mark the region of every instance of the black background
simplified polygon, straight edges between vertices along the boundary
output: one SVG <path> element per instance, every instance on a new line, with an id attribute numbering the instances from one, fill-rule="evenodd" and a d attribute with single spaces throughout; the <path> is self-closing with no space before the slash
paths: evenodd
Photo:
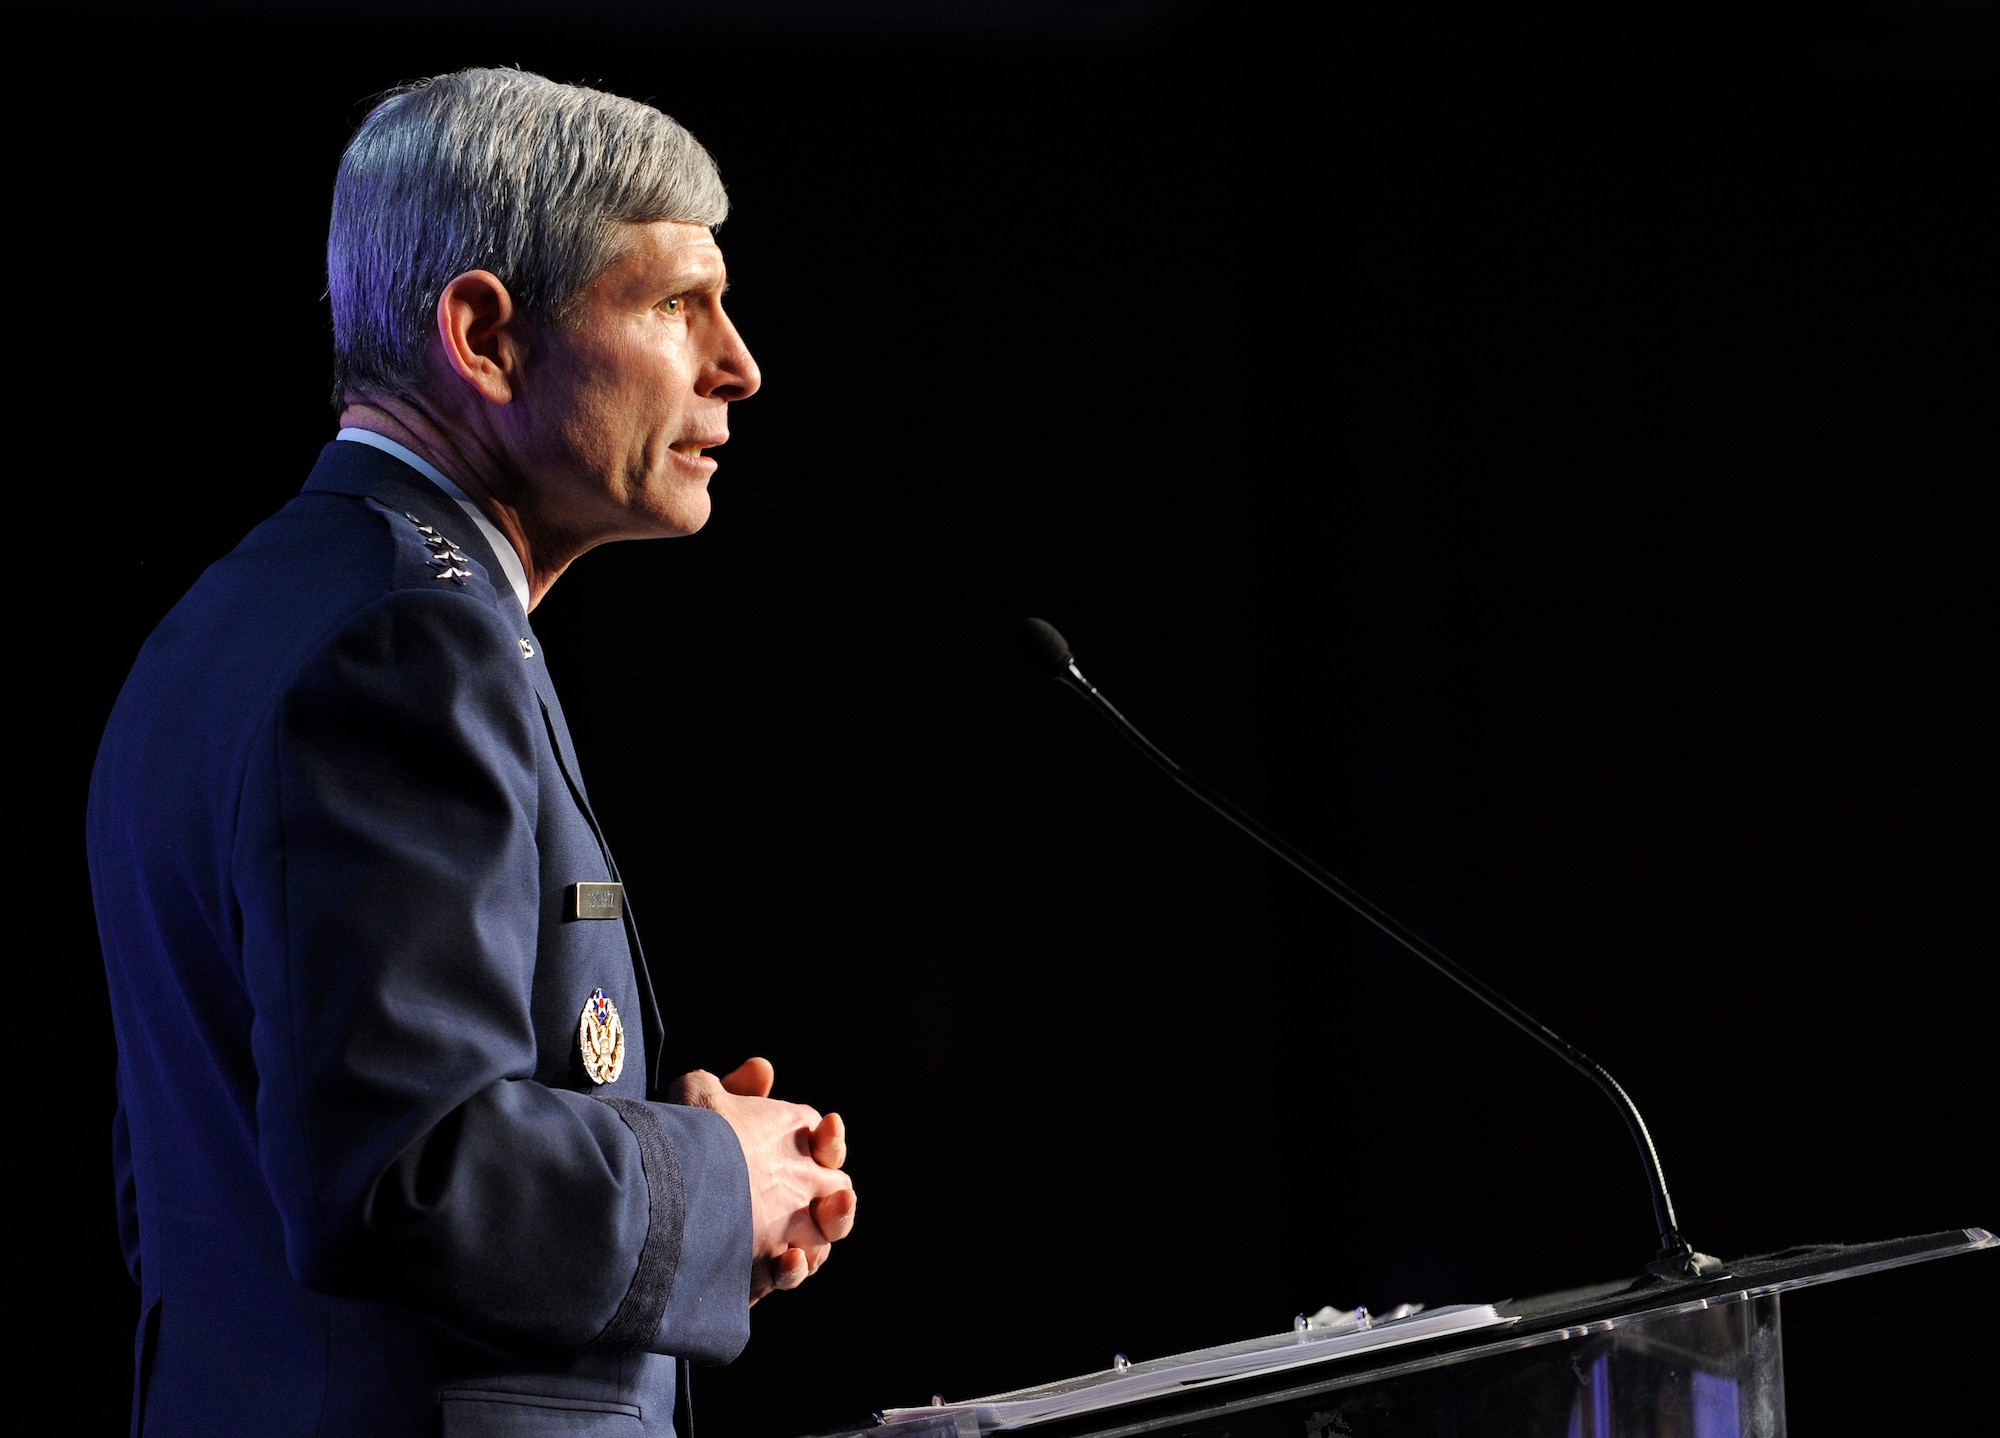
<path id="1" fill-rule="evenodd" d="M 48 1083 L 27 1190 L 70 1265 L 47 1299 L 53 1351 L 105 1374 L 68 1398 L 79 1424 L 112 1432 L 125 1408 L 131 1314 L 103 1175 L 111 1064 L 79 830 L 101 720 L 141 639 L 199 570 L 296 489 L 331 429 L 321 248 L 333 166 L 369 96 L 404 78 L 499 62 L 654 100 L 716 153 L 737 209 L 720 234 L 766 390 L 738 412 L 701 536 L 592 554 L 536 616 L 667 997 L 680 1067 L 773 1057 L 782 1093 L 848 1116 L 862 1224 L 812 1284 L 760 1306 L 746 1356 L 696 1382 L 704 1438 L 788 1438 L 942 1393 L 953 1399 L 1285 1327 L 1301 1308 L 1490 1300 L 1631 1274 L 1652 1254 L 1644 1187 L 1612 1110 L 1580 1081 L 1205 816 L 1006 650 L 1023 613 L 1061 626 L 1086 669 L 1160 744 L 1612 1068 L 1649 1115 L 1688 1236 L 1722 1257 L 1995 1222 L 1991 1102 L 1993 235 L 1990 17 L 1967 4 L 1869 4 L 1608 21 L 1579 10 L 1345 12 L 1312 23 L 1247 6 L 962 4 L 451 6 L 82 6 L 18 39 L 27 195 L 16 225 L 16 546 L 33 556 L 15 646 L 52 664 L 26 807 L 60 841 L 53 900 L 32 919 L 16 1040 Z M 1969 1366 L 1994 1350 L 1990 1256 L 1802 1292 L 1785 1303 L 1793 1432 L 1921 1431 L 1982 1389 Z M 95 1056 L 75 1065 L 38 1040 L 53 976 Z"/>

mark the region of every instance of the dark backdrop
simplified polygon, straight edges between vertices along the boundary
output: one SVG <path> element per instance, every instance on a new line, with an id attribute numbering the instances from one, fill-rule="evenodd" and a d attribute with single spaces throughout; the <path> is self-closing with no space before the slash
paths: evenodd
<path id="1" fill-rule="evenodd" d="M 1615 26 L 1556 9 L 1284 23 L 1244 6 L 761 4 L 710 13 L 609 1 L 566 9 L 408 5 L 84 7 L 24 42 L 29 196 L 17 220 L 19 543 L 36 559 L 16 645 L 53 661 L 28 801 L 61 838 L 17 1031 L 56 1093 L 37 1114 L 46 1228 L 74 1263 L 50 1301 L 56 1354 L 94 1375 L 70 1400 L 109 1432 L 125 1404 L 132 1297 L 118 1268 L 104 1159 L 111 1068 L 79 831 L 100 723 L 141 638 L 202 567 L 295 490 L 331 428 L 320 251 L 334 162 L 372 92 L 463 63 L 512 63 L 657 101 L 712 147 L 732 188 L 732 306 L 768 377 L 736 422 L 701 536 L 592 554 L 536 617 L 667 988 L 674 1060 L 719 1069 L 765 1052 L 785 1093 L 849 1115 L 862 1225 L 813 1284 L 761 1307 L 745 1358 L 696 1384 L 705 1435 L 786 1438 L 943 1393 L 953 1399 L 1283 1327 L 1320 1304 L 1484 1301 L 1632 1274 L 1652 1253 L 1643 1186 L 1615 1116 L 1594 1092 L 1198 811 L 1006 651 L 1014 620 L 1042 613 L 1154 739 L 1614 1069 L 1652 1120 L 1689 1237 L 1720 1256 L 1993 1223 L 1990 966 L 1993 336 L 1989 30 L 1976 6 L 1879 4 Z M 1993 1350 L 1993 1264 L 1986 1254 L 1787 1299 L 1793 1431 L 1923 1431 Z M 64 1069 L 37 1040 L 52 972 L 97 1057 Z"/>

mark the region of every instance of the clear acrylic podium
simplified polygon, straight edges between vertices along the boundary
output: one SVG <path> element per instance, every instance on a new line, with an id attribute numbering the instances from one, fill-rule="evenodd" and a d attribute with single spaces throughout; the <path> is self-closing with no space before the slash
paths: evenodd
<path id="1" fill-rule="evenodd" d="M 1655 1276 L 1495 1305 L 1471 1317 L 1472 1326 L 1429 1332 L 1413 1317 L 1406 1342 L 1394 1323 L 1376 1325 L 1368 1336 L 1321 1343 L 1304 1331 L 1112 1370 L 991 1399 L 887 1413 L 883 1423 L 842 1438 L 982 1438 L 1008 1431 L 1030 1438 L 1347 1438 L 1505 1434 L 1505 1438 L 1786 1438 L 1785 1401 L 1779 1306 L 1783 1291 L 1996 1246 L 1992 1234 L 1975 1228 L 1865 1245 L 1803 1248 L 1727 1264 L 1723 1273 L 1692 1280 Z M 1224 1373 L 1233 1355 L 1256 1355 L 1239 1373 Z"/>

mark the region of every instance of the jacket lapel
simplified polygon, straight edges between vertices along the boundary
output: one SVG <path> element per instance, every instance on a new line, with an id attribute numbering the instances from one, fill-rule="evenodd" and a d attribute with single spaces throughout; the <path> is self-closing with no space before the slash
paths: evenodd
<path id="1" fill-rule="evenodd" d="M 541 659 L 541 645 L 538 638 L 532 640 L 537 653 L 532 665 L 546 727 L 570 792 L 596 840 L 611 880 L 622 884 L 622 878 L 586 795 L 565 720 Z M 664 1032 L 659 1006 L 636 926 L 629 891 L 624 896 L 623 921 L 627 934 L 649 1043 L 647 1082 L 649 1094 L 659 1086 Z"/>

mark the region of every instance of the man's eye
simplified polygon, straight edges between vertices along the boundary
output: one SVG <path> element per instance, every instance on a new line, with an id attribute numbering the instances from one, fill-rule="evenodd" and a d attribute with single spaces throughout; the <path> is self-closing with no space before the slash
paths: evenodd
<path id="1" fill-rule="evenodd" d="M 684 300 L 680 297 L 672 297 L 663 301 L 661 306 L 665 312 L 671 316 L 678 316 L 683 312 Z"/>

